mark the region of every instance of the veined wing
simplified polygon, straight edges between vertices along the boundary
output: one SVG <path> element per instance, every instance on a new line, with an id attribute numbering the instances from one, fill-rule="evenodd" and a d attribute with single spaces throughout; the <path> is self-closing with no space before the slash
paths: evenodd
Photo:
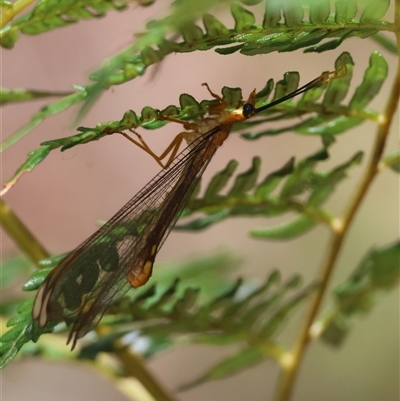
<path id="1" fill-rule="evenodd" d="M 163 170 L 158 174 L 102 227 L 61 261 L 48 276 L 38 291 L 32 314 L 42 328 L 48 323 L 62 320 L 73 321 L 68 341 L 72 341 L 72 349 L 76 341 L 97 325 L 107 308 L 117 299 L 123 296 L 132 286 L 138 287 L 146 283 L 150 277 L 155 256 L 174 225 L 195 188 L 219 144 L 214 141 L 215 135 L 219 133 L 221 127 L 216 127 L 197 139 L 177 156 L 168 170 Z"/>

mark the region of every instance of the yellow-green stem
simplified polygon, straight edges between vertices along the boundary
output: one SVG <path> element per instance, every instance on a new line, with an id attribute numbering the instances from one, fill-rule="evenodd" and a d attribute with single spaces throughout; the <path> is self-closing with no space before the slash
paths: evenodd
<path id="1" fill-rule="evenodd" d="M 150 370 L 146 369 L 140 357 L 139 357 L 134 353 L 129 351 L 129 350 L 126 346 L 122 346 L 122 348 L 116 350 L 116 354 L 119 359 L 123 365 L 126 372 L 132 377 L 136 377 L 149 393 L 153 396 L 155 400 L 160 401 L 172 401 L 174 400 L 170 394 L 160 385 L 149 371 Z M 116 347 L 121 346 L 121 342 L 117 342 Z"/>
<path id="2" fill-rule="evenodd" d="M 14 17 L 31 4 L 35 2 L 37 0 L 17 0 L 13 5 L 13 7 L 9 9 L 5 8 L 2 9 L 2 13 L 0 15 L 0 29 L 2 29 L 6 24 L 14 19 Z"/>
<path id="3" fill-rule="evenodd" d="M 381 159 L 392 122 L 398 106 L 400 91 L 400 60 L 398 60 L 397 70 L 395 80 L 386 106 L 379 124 L 372 154 L 362 180 L 342 218 L 342 229 L 335 232 L 334 231 L 325 264 L 322 268 L 319 280 L 321 285 L 317 292 L 312 298 L 310 302 L 310 307 L 293 348 L 291 352 L 290 363 L 283 365 L 281 376 L 278 384 L 277 401 L 289 401 L 291 397 L 299 370 L 302 361 L 307 347 L 310 341 L 309 332 L 310 328 L 314 321 L 319 310 L 335 265 L 345 238 L 356 213 L 360 206 L 378 171 L 378 165 Z M 396 0 L 395 15 L 396 34 L 399 53 L 400 55 L 400 0 Z"/>
<path id="4" fill-rule="evenodd" d="M 41 260 L 47 258 L 49 254 L 38 240 L 33 235 L 12 210 L 8 206 L 0 197 L 0 210 L 1 224 L 4 230 L 24 253 L 37 264 Z"/>

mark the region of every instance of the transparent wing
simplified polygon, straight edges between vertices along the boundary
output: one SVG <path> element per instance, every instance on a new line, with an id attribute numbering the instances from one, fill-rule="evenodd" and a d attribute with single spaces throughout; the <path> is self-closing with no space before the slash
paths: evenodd
<path id="1" fill-rule="evenodd" d="M 61 261 L 48 276 L 38 291 L 33 310 L 33 319 L 37 320 L 40 327 L 44 327 L 48 323 L 65 319 L 73 322 L 68 342 L 72 340 L 72 348 L 76 343 L 77 339 L 82 337 L 96 325 L 112 302 L 122 297 L 131 286 L 138 287 L 144 284 L 150 277 L 155 256 L 178 218 L 218 146 L 212 139 L 221 129 L 217 127 L 196 140 L 178 155 L 169 169 L 158 174 L 102 227 Z"/>

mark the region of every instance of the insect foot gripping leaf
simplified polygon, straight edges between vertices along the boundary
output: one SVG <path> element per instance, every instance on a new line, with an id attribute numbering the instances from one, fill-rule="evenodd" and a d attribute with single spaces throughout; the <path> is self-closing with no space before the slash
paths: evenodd
<path id="1" fill-rule="evenodd" d="M 155 257 L 194 191 L 205 169 L 218 148 L 229 135 L 232 125 L 327 82 L 340 77 L 344 66 L 343 62 L 338 70 L 326 73 L 294 91 L 259 108 L 255 107 L 255 91 L 251 92 L 247 102 L 240 102 L 234 110 L 226 111 L 227 103 L 204 84 L 217 103 L 209 107 L 209 114 L 203 117 L 197 122 L 190 123 L 166 117 L 164 119 L 182 124 L 188 132 L 180 133 L 160 157 L 155 155 L 136 131 L 138 141 L 121 132 L 128 139 L 151 155 L 164 169 L 156 176 L 100 229 L 68 255 L 52 270 L 38 290 L 32 312 L 32 318 L 41 329 L 62 320 L 72 324 L 68 340 L 73 349 L 79 339 L 96 326 L 108 308 L 132 287 L 136 288 L 145 284 L 150 278 Z M 188 146 L 181 153 L 177 154 L 182 138 L 188 142 Z M 171 154 L 165 166 L 160 161 L 169 154 Z"/>

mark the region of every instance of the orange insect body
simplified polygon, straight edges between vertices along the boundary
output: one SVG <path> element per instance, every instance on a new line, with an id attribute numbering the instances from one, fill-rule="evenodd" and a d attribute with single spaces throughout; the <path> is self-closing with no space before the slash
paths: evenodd
<path id="1" fill-rule="evenodd" d="M 180 133 L 160 156 L 155 155 L 139 134 L 132 130 L 137 140 L 122 131 L 121 134 L 149 154 L 166 170 L 162 171 L 155 177 L 102 227 L 61 261 L 49 274 L 38 291 L 32 312 L 32 317 L 39 327 L 44 327 L 50 322 L 55 322 L 65 319 L 73 324 L 67 341 L 72 343 L 73 350 L 78 339 L 95 327 L 109 306 L 124 295 L 131 287 L 137 288 L 145 284 L 151 276 L 153 264 L 157 253 L 180 215 L 215 152 L 228 136 L 233 124 L 247 119 L 255 114 L 340 76 L 329 77 L 343 68 L 344 63 L 340 69 L 324 74 L 295 91 L 260 108 L 255 108 L 255 100 L 256 90 L 252 91 L 247 101 L 240 103 L 234 111 L 226 111 L 227 104 L 222 98 L 210 90 L 207 84 L 203 84 L 218 102 L 210 107 L 208 115 L 203 115 L 197 122 L 188 122 L 162 116 L 160 118 L 182 124 L 186 131 Z M 183 139 L 188 143 L 188 147 L 178 154 L 179 147 Z M 161 161 L 169 155 L 167 162 Z"/>
<path id="2" fill-rule="evenodd" d="M 167 118 L 168 120 L 180 123 L 183 123 L 184 128 L 191 131 L 181 133 L 189 146 L 196 139 L 218 126 L 220 131 L 214 135 L 215 139 L 215 143 L 221 146 L 230 133 L 232 125 L 248 118 L 243 115 L 243 106 L 245 103 L 254 107 L 255 101 L 256 90 L 253 90 L 246 102 L 241 102 L 240 107 L 230 111 L 225 109 L 228 105 L 225 100 L 211 90 L 206 82 L 201 85 L 205 86 L 209 92 L 214 98 L 218 100 L 218 104 L 209 106 L 208 115 L 207 117 L 202 116 L 199 122 L 182 122 L 179 120 L 171 119 Z"/>

